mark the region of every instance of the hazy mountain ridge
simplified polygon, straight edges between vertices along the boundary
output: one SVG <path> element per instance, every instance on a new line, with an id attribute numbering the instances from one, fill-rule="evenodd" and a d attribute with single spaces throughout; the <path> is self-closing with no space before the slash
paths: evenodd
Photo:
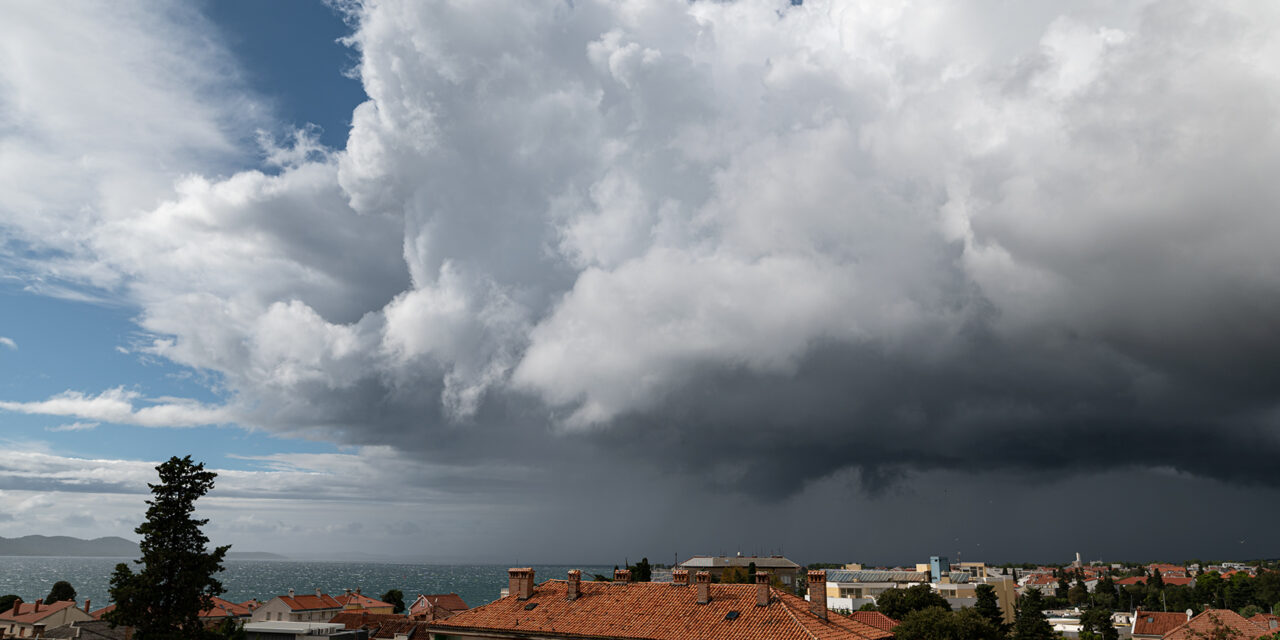
<path id="1" fill-rule="evenodd" d="M 66 536 L 29 535 L 16 538 L 7 538 L 0 536 L 0 556 L 94 557 L 120 557 L 136 558 L 141 555 L 137 543 L 115 536 L 90 539 L 83 539 Z M 285 556 L 266 552 L 242 552 L 232 551 L 227 554 L 228 559 L 285 559 Z"/>

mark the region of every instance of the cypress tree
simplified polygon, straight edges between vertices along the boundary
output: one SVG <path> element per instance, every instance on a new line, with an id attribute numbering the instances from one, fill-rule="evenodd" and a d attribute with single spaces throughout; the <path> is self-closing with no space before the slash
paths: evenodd
<path id="1" fill-rule="evenodd" d="M 113 626 L 124 625 L 135 627 L 135 640 L 168 640 L 174 638 L 200 638 L 209 636 L 199 618 L 199 613 L 212 606 L 212 597 L 224 593 L 224 588 L 214 575 L 222 570 L 221 563 L 230 545 L 218 547 L 211 552 L 206 550 L 208 539 L 200 529 L 208 520 L 192 518 L 195 501 L 212 489 L 216 473 L 204 470 L 204 463 L 193 463 L 189 455 L 181 459 L 176 456 L 156 467 L 161 483 L 148 485 L 153 495 L 143 523 L 134 531 L 143 537 L 139 545 L 143 556 L 134 563 L 142 566 L 136 574 L 126 563 L 118 564 L 110 582 L 109 593 L 117 608 L 104 616 Z"/>

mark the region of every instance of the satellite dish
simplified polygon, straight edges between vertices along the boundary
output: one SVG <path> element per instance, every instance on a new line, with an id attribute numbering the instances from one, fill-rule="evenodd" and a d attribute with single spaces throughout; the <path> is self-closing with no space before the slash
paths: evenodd
<path id="1" fill-rule="evenodd" d="M 1193 609 L 1188 608 L 1185 613 L 1189 620 L 1192 616 L 1193 616 L 1194 612 Z"/>

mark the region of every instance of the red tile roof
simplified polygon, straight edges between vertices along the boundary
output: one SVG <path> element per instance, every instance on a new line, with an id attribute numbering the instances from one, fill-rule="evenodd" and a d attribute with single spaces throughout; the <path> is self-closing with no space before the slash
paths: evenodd
<path id="1" fill-rule="evenodd" d="M 91 617 L 96 620 L 100 620 L 104 614 L 114 610 L 116 607 L 116 605 L 112 604 L 97 610 L 90 612 Z"/>
<path id="2" fill-rule="evenodd" d="M 247 617 L 251 615 L 251 611 L 247 606 L 231 602 L 216 596 L 212 598 L 213 606 L 205 610 L 200 612 L 199 617 L 207 618 Z"/>
<path id="3" fill-rule="evenodd" d="M 38 612 L 36 603 L 20 603 L 4 613 L 0 613 L 0 620 L 19 623 L 35 623 L 59 611 L 77 606 L 75 602 L 69 600 L 46 604 L 40 603 Z"/>
<path id="4" fill-rule="evenodd" d="M 1259 613 L 1249 618 L 1250 621 L 1261 626 L 1266 630 L 1280 632 L 1280 616 L 1266 613 Z"/>
<path id="5" fill-rule="evenodd" d="M 1131 633 L 1136 636 L 1140 635 L 1161 637 L 1173 629 L 1188 621 L 1187 615 L 1183 612 L 1155 612 L 1138 610 L 1135 615 Z"/>
<path id="6" fill-rule="evenodd" d="M 1163 640 L 1199 640 L 1203 638 L 1222 638 L 1217 632 L 1219 628 L 1225 632 L 1225 637 L 1234 640 L 1252 640 L 1273 633 L 1248 620 L 1231 610 L 1219 609 L 1211 609 L 1199 614 L 1166 634 Z"/>
<path id="7" fill-rule="evenodd" d="M 334 599 L 344 607 L 369 609 L 374 608 L 394 608 L 394 605 L 358 593 L 354 592 L 337 596 Z"/>
<path id="8" fill-rule="evenodd" d="M 1162 582 L 1166 585 L 1188 585 L 1193 582 L 1193 578 L 1170 576 L 1162 576 Z M 1115 581 L 1115 584 L 1121 586 L 1128 585 L 1145 584 L 1147 578 L 1140 576 L 1135 577 L 1130 577 Z"/>
<path id="9" fill-rule="evenodd" d="M 453 611 L 463 611 L 469 609 L 468 605 L 455 593 L 450 593 L 446 594 L 430 594 L 426 595 L 420 594 L 413 604 L 410 609 L 410 613 L 413 614 L 415 609 L 425 609 L 428 603 L 434 607 L 438 607 Z"/>
<path id="10" fill-rule="evenodd" d="M 857 621 L 877 628 L 886 631 L 892 631 L 900 622 L 884 614 L 877 611 L 855 611 L 849 616 Z"/>
<path id="11" fill-rule="evenodd" d="M 326 594 L 312 595 L 278 596 L 291 610 L 296 611 L 318 610 L 329 609 L 341 609 L 343 605 L 334 598 Z"/>
<path id="12" fill-rule="evenodd" d="M 512 595 L 429 624 L 432 632 L 449 633 L 460 630 L 515 632 L 526 634 L 554 634 L 560 637 L 662 640 L 700 640 L 726 638 L 758 640 L 878 640 L 892 637 L 892 633 L 833 612 L 824 621 L 809 612 L 809 602 L 771 587 L 769 606 L 756 606 L 756 584 L 710 584 L 710 603 L 698 605 L 696 586 L 665 583 L 581 582 L 581 595 L 574 601 L 567 600 L 567 583 L 563 580 L 549 580 L 537 586 L 527 601 Z"/>
<path id="13" fill-rule="evenodd" d="M 329 622 L 341 624 L 348 630 L 359 629 L 365 629 L 371 631 L 369 638 L 394 638 L 398 635 L 405 635 L 414 640 L 427 638 L 426 622 L 410 620 L 399 614 L 375 614 L 364 611 L 347 611 L 335 615 Z"/>
<path id="14" fill-rule="evenodd" d="M 418 620 L 432 620 L 450 617 L 456 613 L 468 609 L 466 603 L 455 593 L 443 594 L 419 595 L 409 608 L 409 617 Z"/>

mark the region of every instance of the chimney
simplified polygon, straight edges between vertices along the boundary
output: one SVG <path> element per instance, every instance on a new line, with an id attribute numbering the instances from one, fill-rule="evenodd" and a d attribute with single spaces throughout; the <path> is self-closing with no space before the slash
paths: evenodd
<path id="1" fill-rule="evenodd" d="M 683 586 L 689 586 L 689 574 L 687 569 L 674 569 L 672 572 L 673 584 Z"/>
<path id="2" fill-rule="evenodd" d="M 810 604 L 810 612 L 814 615 L 824 620 L 827 620 L 826 592 L 826 570 L 812 570 L 807 573 Z"/>
<path id="3" fill-rule="evenodd" d="M 530 598 L 533 590 L 534 572 L 533 568 L 511 568 L 509 571 L 509 595 L 514 595 L 520 600 L 526 600 Z"/>
<path id="4" fill-rule="evenodd" d="M 43 599 L 38 599 L 35 601 L 34 608 L 34 612 L 39 612 L 43 603 Z"/>
<path id="5" fill-rule="evenodd" d="M 709 591 L 710 581 L 710 574 L 706 571 L 698 571 L 695 576 L 697 591 L 697 604 L 706 604 L 710 602 L 710 595 Z"/>
<path id="6" fill-rule="evenodd" d="M 323 596 L 321 589 L 317 588 L 315 591 L 315 593 L 318 598 Z"/>
<path id="7" fill-rule="evenodd" d="M 294 589 L 290 588 L 288 591 L 288 597 L 292 598 L 295 597 L 295 593 Z"/>
<path id="8" fill-rule="evenodd" d="M 567 586 L 567 600 L 572 601 L 576 600 L 580 596 L 581 590 L 581 570 L 574 569 L 568 571 Z"/>
<path id="9" fill-rule="evenodd" d="M 769 573 L 762 571 L 757 571 L 755 575 L 756 593 L 756 606 L 768 606 L 770 601 L 769 578 Z"/>
<path id="10" fill-rule="evenodd" d="M 362 588 L 358 586 L 355 590 L 355 592 L 357 595 L 361 595 L 362 591 Z"/>
<path id="11" fill-rule="evenodd" d="M 84 606 L 84 611 L 87 613 L 91 612 L 90 611 L 90 602 L 91 602 L 89 598 L 86 598 L 86 600 Z"/>
<path id="12" fill-rule="evenodd" d="M 630 583 L 631 581 L 632 572 L 627 569 L 615 569 L 614 574 L 614 581 L 617 582 Z"/>
<path id="13" fill-rule="evenodd" d="M 13 615 L 16 616 L 20 614 L 21 605 L 25 603 L 23 601 L 20 597 L 13 600 Z"/>

